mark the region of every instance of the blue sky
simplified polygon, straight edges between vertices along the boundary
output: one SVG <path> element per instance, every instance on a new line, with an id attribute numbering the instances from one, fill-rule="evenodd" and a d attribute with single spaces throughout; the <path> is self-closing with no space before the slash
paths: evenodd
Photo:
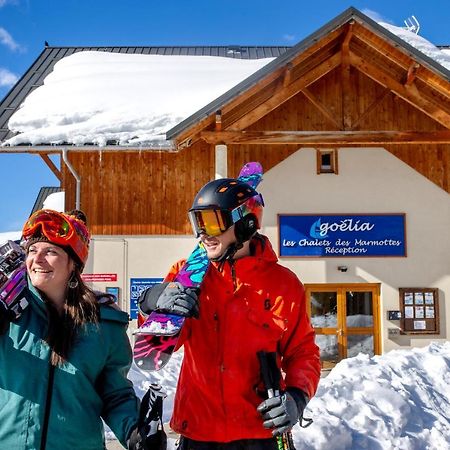
<path id="1" fill-rule="evenodd" d="M 450 44 L 450 8 L 448 0 L 391 0 L 363 1 L 317 0 L 310 2 L 298 0 L 269 1 L 261 0 L 223 0 L 219 2 L 208 0 L 174 1 L 130 0 L 126 3 L 102 0 L 0 0 L 0 100 L 4 97 L 17 79 L 21 77 L 41 52 L 46 40 L 52 46 L 120 46 L 163 45 L 294 45 L 352 5 L 372 17 L 400 26 L 407 17 L 415 14 L 421 25 L 420 35 L 437 45 Z M 0 208 L 0 232 L 18 230 L 28 216 L 41 186 L 57 186 L 59 182 L 38 155 L 13 155 L 0 153 L 0 165 L 2 180 Z"/>

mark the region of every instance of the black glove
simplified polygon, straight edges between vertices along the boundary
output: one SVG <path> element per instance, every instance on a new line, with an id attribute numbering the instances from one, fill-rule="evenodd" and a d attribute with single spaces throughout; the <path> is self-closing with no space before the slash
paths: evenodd
<path id="1" fill-rule="evenodd" d="M 306 406 L 308 397 L 300 389 L 290 388 L 281 395 L 270 398 L 261 403 L 257 408 L 258 412 L 261 414 L 264 421 L 263 424 L 264 428 L 272 429 L 272 436 L 278 436 L 290 430 L 302 416 L 304 410 Z"/>
<path id="2" fill-rule="evenodd" d="M 10 309 L 8 307 L 3 300 L 0 299 L 0 335 L 5 333 L 8 328 L 10 321 L 12 321 L 15 317 L 15 316 L 14 312 Z"/>
<path id="3" fill-rule="evenodd" d="M 186 317 L 199 317 L 198 290 L 195 288 L 187 288 L 178 282 L 165 282 L 144 291 L 139 298 L 139 305 L 141 310 L 146 314 L 156 310 L 161 312 L 175 314 Z"/>
<path id="4" fill-rule="evenodd" d="M 162 407 L 163 399 L 165 395 L 160 392 L 161 386 L 152 386 L 147 392 L 142 399 L 137 427 L 131 432 L 128 444 L 128 450 L 167 450 L 167 437 L 164 430 L 162 420 Z"/>

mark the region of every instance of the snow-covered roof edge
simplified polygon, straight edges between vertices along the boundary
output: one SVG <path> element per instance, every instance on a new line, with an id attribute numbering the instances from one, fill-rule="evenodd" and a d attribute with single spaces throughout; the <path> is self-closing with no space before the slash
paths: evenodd
<path id="1" fill-rule="evenodd" d="M 166 55 L 175 56 L 179 55 L 196 56 L 209 56 L 226 57 L 232 59 L 251 60 L 267 58 L 275 58 L 287 51 L 291 46 L 267 46 L 222 45 L 218 46 L 140 46 L 136 47 L 114 46 L 85 46 L 71 47 L 65 46 L 45 47 L 32 64 L 0 102 L 0 143 L 5 141 L 14 136 L 8 127 L 9 120 L 19 108 L 29 94 L 44 83 L 46 76 L 52 72 L 56 63 L 66 57 L 78 52 L 91 51 L 132 55 Z M 170 143 L 164 146 L 159 141 L 155 148 L 173 149 Z M 115 144 L 104 146 L 102 150 L 118 148 Z M 63 145 L 59 145 L 54 148 L 65 146 L 71 147 L 70 143 Z M 30 146 L 23 145 L 24 151 Z M 4 147 L 2 151 L 9 151 Z M 16 151 L 22 147 L 16 147 Z"/>
<path id="2" fill-rule="evenodd" d="M 377 33 L 396 44 L 404 50 L 412 57 L 445 79 L 450 82 L 450 71 L 436 61 L 424 54 L 414 47 L 354 7 L 350 7 L 342 13 L 311 34 L 280 56 L 222 95 L 212 102 L 181 122 L 171 129 L 166 132 L 166 136 L 167 140 L 172 140 L 192 126 L 200 120 L 214 113 L 236 96 L 249 89 L 270 73 L 286 64 L 290 61 L 298 54 L 304 51 L 310 47 L 317 41 L 336 29 L 353 19 L 370 27 Z"/>

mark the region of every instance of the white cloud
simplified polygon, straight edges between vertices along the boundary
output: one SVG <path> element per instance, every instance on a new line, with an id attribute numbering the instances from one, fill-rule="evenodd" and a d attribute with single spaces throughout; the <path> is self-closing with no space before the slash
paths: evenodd
<path id="1" fill-rule="evenodd" d="M 10 87 L 12 86 L 17 82 L 18 78 L 15 74 L 6 69 L 2 68 L 0 68 L 0 87 Z"/>
<path id="2" fill-rule="evenodd" d="M 6 5 L 7 4 L 17 4 L 17 0 L 0 0 L 0 8 Z"/>
<path id="3" fill-rule="evenodd" d="M 366 15 L 372 19 L 377 22 L 383 22 L 391 24 L 393 24 L 393 21 L 384 17 L 379 13 L 370 9 L 366 8 L 363 8 L 361 12 Z"/>
<path id="4" fill-rule="evenodd" d="M 1 27 L 0 28 L 0 43 L 4 45 L 13 51 L 18 51 L 22 49 L 20 45 L 16 42 L 15 41 L 8 31 Z M 1 3 L 2 0 L 0 0 Z"/>
<path id="5" fill-rule="evenodd" d="M 295 35 L 289 34 L 284 34 L 283 37 L 284 40 L 289 42 L 293 42 L 293 41 L 297 40 Z"/>

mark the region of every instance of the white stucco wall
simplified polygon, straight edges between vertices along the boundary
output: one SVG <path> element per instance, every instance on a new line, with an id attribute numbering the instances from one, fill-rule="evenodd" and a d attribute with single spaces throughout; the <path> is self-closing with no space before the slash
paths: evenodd
<path id="1" fill-rule="evenodd" d="M 278 254 L 278 244 L 277 213 L 310 214 L 326 213 L 347 214 L 406 213 L 407 257 L 383 258 L 340 257 L 328 258 L 282 258 L 281 263 L 292 269 L 304 283 L 381 283 L 381 323 L 383 339 L 382 346 L 383 353 L 397 347 L 424 346 L 431 340 L 449 339 L 450 333 L 450 307 L 445 306 L 450 296 L 450 198 L 447 193 L 382 148 L 348 148 L 339 150 L 339 174 L 316 174 L 316 149 L 301 149 L 266 173 L 260 187 L 266 203 L 262 232 L 269 236 Z M 95 288 L 103 289 L 107 286 L 117 286 L 121 287 L 122 309 L 129 310 L 129 278 L 144 278 L 163 277 L 175 261 L 188 255 L 196 245 L 193 236 L 146 236 L 112 237 L 98 236 L 93 239 L 92 248 L 85 273 L 118 273 L 118 282 L 94 283 Z M 399 295 L 397 290 L 402 287 L 434 287 L 439 289 L 441 335 L 388 337 L 388 328 L 395 328 L 400 323 L 387 320 L 387 310 L 399 310 Z M 336 269 L 341 265 L 349 266 L 345 274 Z"/>
<path id="2" fill-rule="evenodd" d="M 384 352 L 400 346 L 424 346 L 432 339 L 448 339 L 450 332 L 450 308 L 446 307 L 450 294 L 450 198 L 448 194 L 384 149 L 347 148 L 339 150 L 339 174 L 316 174 L 316 149 L 300 150 L 266 173 L 260 189 L 265 200 L 264 231 L 270 238 L 277 253 L 279 248 L 277 222 L 277 213 L 304 214 L 331 213 L 342 214 L 406 213 L 407 257 L 377 258 L 283 258 L 281 262 L 293 270 L 304 283 L 381 283 L 381 322 L 383 337 L 382 347 Z M 399 287 L 439 287 L 441 319 L 441 334 L 437 336 L 405 336 L 389 339 L 387 328 L 395 328 L 399 323 L 387 321 L 387 310 L 399 310 Z M 345 274 L 336 269 L 341 265 L 349 266 Z"/>
<path id="3" fill-rule="evenodd" d="M 91 283 L 90 285 L 96 289 L 104 291 L 107 286 L 120 287 L 120 300 L 119 304 L 122 309 L 128 312 L 130 311 L 130 278 L 163 278 L 175 262 L 182 258 L 186 258 L 196 246 L 196 241 L 193 236 L 94 236 L 91 242 L 90 255 L 83 273 L 88 274 L 117 274 L 117 281 Z M 135 319 L 130 325 L 131 331 L 136 327 Z"/>

